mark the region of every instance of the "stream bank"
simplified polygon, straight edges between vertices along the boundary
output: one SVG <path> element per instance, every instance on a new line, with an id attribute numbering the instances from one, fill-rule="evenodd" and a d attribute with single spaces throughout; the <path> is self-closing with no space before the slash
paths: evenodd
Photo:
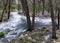
<path id="1" fill-rule="evenodd" d="M 5 36 L 4 38 L 0 38 L 0 42 L 3 43 L 5 39 L 6 41 L 8 40 L 9 42 L 11 39 L 16 39 L 16 38 L 21 32 L 25 32 L 27 27 L 27 21 L 26 21 L 26 16 L 23 15 L 22 14 L 18 14 L 18 12 L 12 12 L 10 13 L 10 19 L 8 21 L 0 23 L 0 32 L 3 32 Z M 35 17 L 35 28 L 38 29 L 38 27 L 44 27 L 44 26 L 47 26 L 48 27 L 49 26 L 50 27 L 51 26 L 51 18 L 50 17 Z M 32 17 L 30 17 L 31 19 Z M 6 39 L 8 39 L 6 40 Z M 8 42 L 7 43 L 8 43 Z"/>

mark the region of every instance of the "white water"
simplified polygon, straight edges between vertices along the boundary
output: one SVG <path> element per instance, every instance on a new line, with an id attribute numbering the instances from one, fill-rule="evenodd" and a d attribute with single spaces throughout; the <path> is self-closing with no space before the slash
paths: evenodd
<path id="1" fill-rule="evenodd" d="M 5 34 L 5 38 L 13 38 L 11 37 L 15 38 L 20 32 L 24 32 L 26 30 L 22 30 L 26 28 L 26 17 L 22 15 L 19 15 L 18 12 L 11 12 L 10 16 L 10 20 L 9 18 L 8 22 L 4 22 L 0 24 L 0 32 L 4 32 Z M 39 25 L 46 25 L 51 24 L 51 18 L 49 17 L 45 18 L 47 17 L 35 17 L 35 23 L 36 27 L 39 23 Z M 9 29 L 11 31 L 6 34 L 5 32 L 7 32 L 4 30 Z M 12 34 L 11 36 L 11 33 L 18 33 L 14 35 Z"/>

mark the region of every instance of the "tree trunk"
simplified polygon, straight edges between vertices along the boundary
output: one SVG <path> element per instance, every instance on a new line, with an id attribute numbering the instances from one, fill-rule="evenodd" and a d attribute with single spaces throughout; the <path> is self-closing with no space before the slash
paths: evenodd
<path id="1" fill-rule="evenodd" d="M 10 16 L 10 10 L 11 4 L 11 0 L 9 0 L 8 3 L 8 20 Z"/>
<path id="2" fill-rule="evenodd" d="M 0 21 L 1 23 L 3 19 L 3 15 L 7 5 L 8 0 L 6 0 L 6 4 L 5 4 L 3 9 L 2 14 Z"/>
<path id="3" fill-rule="evenodd" d="M 56 30 L 55 26 L 54 15 L 52 4 L 52 0 L 49 0 L 50 6 L 51 17 L 52 21 L 52 39 L 56 39 Z"/>
<path id="4" fill-rule="evenodd" d="M 39 8 L 38 7 L 38 12 L 40 12 L 40 9 L 39 9 L 41 6 L 41 0 L 38 0 L 38 4 Z"/>
<path id="5" fill-rule="evenodd" d="M 44 15 L 44 7 L 45 9 L 44 5 L 45 7 L 45 2 L 44 4 L 45 0 L 42 0 L 43 8 L 42 15 Z"/>
<path id="6" fill-rule="evenodd" d="M 57 30 L 59 30 L 59 15 L 60 17 L 59 13 L 60 15 L 60 10 L 58 10 L 58 25 Z"/>
<path id="7" fill-rule="evenodd" d="M 29 12 L 28 3 L 27 5 L 27 0 L 21 0 L 21 2 L 22 6 L 27 18 L 27 29 L 28 27 L 27 31 L 32 31 L 33 30 L 31 24 Z"/>
<path id="8" fill-rule="evenodd" d="M 34 22 L 35 18 L 35 0 L 33 0 L 33 9 L 32 20 L 32 29 L 34 29 L 34 28 L 35 20 Z"/>
<path id="9" fill-rule="evenodd" d="M 48 13 L 50 13 L 50 8 L 49 10 L 50 6 L 49 7 L 50 4 L 48 0 Z"/>

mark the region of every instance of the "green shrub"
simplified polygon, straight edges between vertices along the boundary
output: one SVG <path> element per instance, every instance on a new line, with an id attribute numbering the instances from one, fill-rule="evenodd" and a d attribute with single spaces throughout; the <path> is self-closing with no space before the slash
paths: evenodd
<path id="1" fill-rule="evenodd" d="M 22 5 L 18 4 L 17 3 L 18 9 L 19 11 L 22 7 Z"/>
<path id="2" fill-rule="evenodd" d="M 38 6 L 40 5 L 35 5 L 35 9 L 38 11 L 42 10 L 43 9 L 42 5 Z M 29 6 L 29 11 L 32 12 L 33 10 L 33 6 Z"/>
<path id="3" fill-rule="evenodd" d="M 11 5 L 11 10 L 12 12 L 15 8 L 15 6 Z"/>
<path id="4" fill-rule="evenodd" d="M 0 9 L 1 11 L 2 7 L 0 4 Z"/>
<path id="5" fill-rule="evenodd" d="M 0 38 L 3 38 L 4 37 L 4 33 L 2 32 L 0 32 Z"/>
<path id="6" fill-rule="evenodd" d="M 29 6 L 29 11 L 32 12 L 33 11 L 33 7 L 31 6 Z"/>
<path id="7" fill-rule="evenodd" d="M 42 8 L 42 5 L 38 6 L 40 5 L 36 5 L 36 9 L 37 11 L 42 10 L 43 6 Z"/>

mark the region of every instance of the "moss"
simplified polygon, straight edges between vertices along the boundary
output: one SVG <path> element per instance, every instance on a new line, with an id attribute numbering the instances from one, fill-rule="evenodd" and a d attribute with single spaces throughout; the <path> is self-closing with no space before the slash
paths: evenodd
<path id="1" fill-rule="evenodd" d="M 4 33 L 2 32 L 0 32 L 0 38 L 3 38 L 4 37 Z"/>

